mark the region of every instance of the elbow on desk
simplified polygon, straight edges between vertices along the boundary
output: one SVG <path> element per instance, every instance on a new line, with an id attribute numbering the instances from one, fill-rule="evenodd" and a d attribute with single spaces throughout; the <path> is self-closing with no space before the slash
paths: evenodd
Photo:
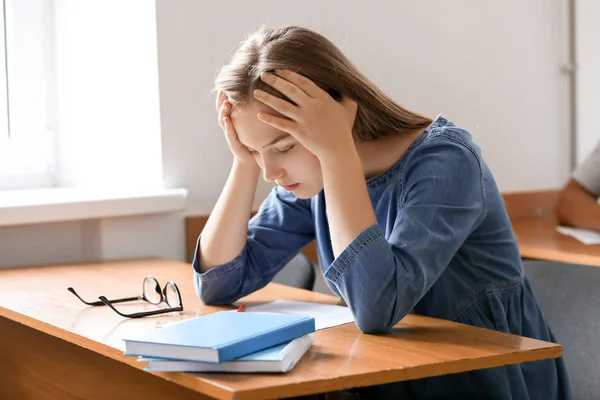
<path id="1" fill-rule="evenodd" d="M 374 307 L 368 307 L 357 310 L 353 310 L 354 313 L 355 323 L 357 327 L 362 333 L 369 334 L 387 333 L 409 312 L 402 312 L 400 317 L 396 315 L 398 314 L 394 309 L 382 314 L 380 307 L 378 310 Z"/>
<path id="2" fill-rule="evenodd" d="M 206 305 L 217 306 L 228 305 L 233 303 L 241 297 L 238 290 L 234 290 L 231 287 L 227 288 L 215 281 L 209 281 L 203 282 L 196 271 L 194 274 L 194 286 L 196 295 L 199 300 Z"/>
<path id="3" fill-rule="evenodd" d="M 357 328 L 363 333 L 372 334 L 389 332 L 394 326 L 412 310 L 422 296 L 424 286 L 422 281 L 418 280 L 410 287 L 396 288 L 389 290 L 384 293 L 372 293 L 362 296 L 346 296 L 345 301 L 347 305 L 351 308 Z"/>
<path id="4" fill-rule="evenodd" d="M 391 328 L 391 327 L 378 323 L 373 323 L 367 322 L 367 323 L 356 320 L 355 323 L 357 327 L 362 333 L 367 334 L 375 334 L 384 333 L 388 332 Z"/>
<path id="5" fill-rule="evenodd" d="M 231 300 L 231 301 L 224 298 L 221 298 L 212 296 L 208 296 L 204 293 L 200 292 L 201 293 L 197 293 L 199 299 L 203 304 L 211 306 L 222 306 L 231 304 L 237 300 L 238 299 Z"/>

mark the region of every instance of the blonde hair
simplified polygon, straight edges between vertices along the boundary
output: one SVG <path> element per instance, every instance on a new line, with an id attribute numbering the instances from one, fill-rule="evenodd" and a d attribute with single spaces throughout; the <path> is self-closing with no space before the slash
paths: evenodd
<path id="1" fill-rule="evenodd" d="M 357 69 L 333 43 L 318 33 L 299 26 L 289 26 L 274 28 L 264 26 L 246 38 L 239 46 L 233 55 L 230 63 L 222 67 L 215 81 L 215 89 L 224 92 L 233 105 L 244 105 L 253 100 L 252 92 L 257 88 L 289 101 L 286 97 L 260 80 L 261 73 L 281 69 L 292 70 L 308 78 L 335 97 L 340 94 L 358 102 L 358 110 L 352 134 L 358 139 L 370 140 L 396 133 L 403 133 L 427 127 L 433 120 L 409 111 L 402 107 L 380 90 L 363 75 Z"/>

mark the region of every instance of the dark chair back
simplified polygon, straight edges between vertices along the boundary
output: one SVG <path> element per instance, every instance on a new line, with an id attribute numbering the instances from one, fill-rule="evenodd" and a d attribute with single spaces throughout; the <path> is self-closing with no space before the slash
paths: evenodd
<path id="1" fill-rule="evenodd" d="M 277 273 L 273 279 L 274 282 L 308 290 L 313 290 L 315 279 L 315 272 L 312 264 L 303 253 L 299 253 L 287 263 L 282 270 Z"/>
<path id="2" fill-rule="evenodd" d="M 563 347 L 563 353 L 569 378 L 573 399 L 600 399 L 600 267 L 587 266 L 545 261 L 529 261 L 523 261 L 525 273 L 529 279 L 544 314 L 557 340 Z"/>

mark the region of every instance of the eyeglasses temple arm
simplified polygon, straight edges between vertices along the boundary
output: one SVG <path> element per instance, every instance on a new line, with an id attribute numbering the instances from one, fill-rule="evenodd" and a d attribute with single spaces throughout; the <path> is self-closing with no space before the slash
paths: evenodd
<path id="1" fill-rule="evenodd" d="M 71 286 L 66 289 L 73 294 L 80 300 L 84 303 L 91 306 L 101 306 L 105 305 L 104 303 L 100 301 L 92 302 L 88 302 L 82 299 Z M 135 297 L 123 298 L 120 299 L 108 300 L 112 303 L 121 303 L 130 301 L 141 300 L 143 299 L 143 296 L 139 296 Z"/>
<path id="2" fill-rule="evenodd" d="M 107 305 L 114 311 L 121 316 L 129 318 L 139 318 L 147 316 L 156 315 L 172 312 L 179 311 L 183 311 L 183 307 L 181 306 L 167 309 L 163 309 L 151 311 L 128 314 L 122 313 L 116 309 L 106 297 L 100 296 L 99 298 L 103 304 Z"/>

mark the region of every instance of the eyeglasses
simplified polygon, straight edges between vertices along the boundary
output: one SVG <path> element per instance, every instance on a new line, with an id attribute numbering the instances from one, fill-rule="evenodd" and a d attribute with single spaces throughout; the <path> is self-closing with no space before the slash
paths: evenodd
<path id="1" fill-rule="evenodd" d="M 100 301 L 90 302 L 83 300 L 71 286 L 66 289 L 73 294 L 84 303 L 90 306 L 108 306 L 118 314 L 124 317 L 131 318 L 138 318 L 178 311 L 183 311 L 182 299 L 177 285 L 172 281 L 167 282 L 162 291 L 159 282 L 152 276 L 147 276 L 143 282 L 143 293 L 141 296 L 109 300 L 104 296 L 99 296 Z M 165 301 L 170 308 L 129 314 L 122 313 L 113 306 L 113 304 L 129 302 L 138 300 L 143 300 L 149 303 L 157 305 Z"/>

